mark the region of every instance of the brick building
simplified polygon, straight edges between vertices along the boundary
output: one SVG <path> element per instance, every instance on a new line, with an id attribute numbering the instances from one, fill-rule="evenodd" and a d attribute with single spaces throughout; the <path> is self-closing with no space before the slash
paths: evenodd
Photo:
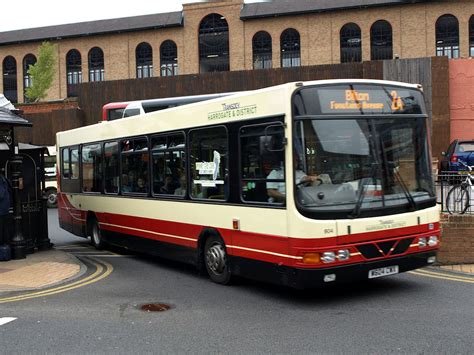
<path id="1" fill-rule="evenodd" d="M 430 1 L 426 0 L 345 0 L 280 1 L 245 4 L 240 0 L 185 4 L 182 11 L 176 12 L 11 31 L 0 33 L 0 58 L 3 74 L 0 78 L 0 90 L 13 102 L 24 102 L 24 87 L 31 84 L 26 67 L 36 61 L 39 46 L 45 39 L 56 45 L 58 58 L 56 76 L 47 99 L 61 99 L 68 96 L 68 84 L 83 82 L 203 73 L 209 71 L 244 70 L 325 64 L 378 59 L 409 58 L 445 55 L 454 58 L 474 56 L 474 2 L 469 0 Z"/>

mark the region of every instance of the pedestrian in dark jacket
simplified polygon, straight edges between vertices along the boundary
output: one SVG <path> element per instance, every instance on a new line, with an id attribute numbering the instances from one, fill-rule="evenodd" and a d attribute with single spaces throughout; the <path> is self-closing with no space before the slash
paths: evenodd
<path id="1" fill-rule="evenodd" d="M 0 245 L 8 244 L 10 240 L 9 241 L 8 222 L 9 212 L 11 204 L 11 191 L 12 193 L 11 185 L 7 178 L 2 174 L 0 174 Z"/>

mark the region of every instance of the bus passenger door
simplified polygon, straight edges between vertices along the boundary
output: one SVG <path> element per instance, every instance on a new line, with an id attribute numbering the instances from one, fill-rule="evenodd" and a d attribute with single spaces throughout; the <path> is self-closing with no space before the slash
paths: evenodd
<path id="1" fill-rule="evenodd" d="M 61 227 L 74 234 L 78 235 L 82 235 L 82 222 L 80 217 L 80 213 L 76 200 L 76 194 L 80 192 L 79 166 L 78 159 L 79 150 L 78 147 L 62 148 L 61 155 L 61 175 L 60 179 L 61 193 L 58 203 L 60 223 Z"/>

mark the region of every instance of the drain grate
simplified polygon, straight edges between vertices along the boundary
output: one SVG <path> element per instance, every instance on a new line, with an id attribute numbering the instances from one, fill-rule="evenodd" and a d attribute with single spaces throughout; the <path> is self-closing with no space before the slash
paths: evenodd
<path id="1" fill-rule="evenodd" d="M 139 309 L 146 312 L 163 312 L 171 309 L 172 308 L 170 305 L 162 303 L 153 303 L 149 304 L 146 304 L 139 306 Z"/>

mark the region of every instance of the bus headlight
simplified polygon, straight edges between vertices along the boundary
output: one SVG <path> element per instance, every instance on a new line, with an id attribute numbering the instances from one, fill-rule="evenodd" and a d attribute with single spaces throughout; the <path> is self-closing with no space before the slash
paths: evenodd
<path id="1" fill-rule="evenodd" d="M 427 246 L 427 242 L 426 238 L 422 237 L 420 239 L 419 237 L 418 244 L 419 248 L 423 248 Z"/>
<path id="2" fill-rule="evenodd" d="M 349 250 L 345 249 L 338 251 L 337 257 L 339 261 L 345 261 L 349 259 L 350 258 L 350 254 Z"/>
<path id="3" fill-rule="evenodd" d="M 336 254 L 333 252 L 325 252 L 322 254 L 321 261 L 324 263 L 331 263 L 336 261 Z"/>
<path id="4" fill-rule="evenodd" d="M 438 237 L 436 236 L 430 236 L 428 240 L 428 245 L 432 247 L 432 246 L 436 246 L 438 243 Z"/>

